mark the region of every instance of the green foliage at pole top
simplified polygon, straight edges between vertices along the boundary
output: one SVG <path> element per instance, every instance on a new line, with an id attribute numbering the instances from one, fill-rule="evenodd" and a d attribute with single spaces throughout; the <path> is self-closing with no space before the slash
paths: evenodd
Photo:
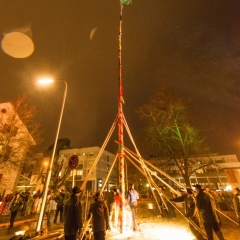
<path id="1" fill-rule="evenodd" d="M 133 1 L 131 0 L 120 0 L 120 3 L 121 5 L 126 4 L 127 5 L 131 3 Z"/>

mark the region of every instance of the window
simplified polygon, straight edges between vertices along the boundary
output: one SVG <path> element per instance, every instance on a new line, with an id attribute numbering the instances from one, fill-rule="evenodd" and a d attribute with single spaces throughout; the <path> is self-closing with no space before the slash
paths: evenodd
<path id="1" fill-rule="evenodd" d="M 94 162 L 94 160 L 91 160 L 87 162 L 88 166 L 92 166 Z"/>
<path id="2" fill-rule="evenodd" d="M 207 178 L 198 178 L 198 182 L 201 183 L 208 183 L 208 182 Z"/>
<path id="3" fill-rule="evenodd" d="M 215 163 L 224 163 L 227 162 L 223 159 L 217 159 L 216 158 Z"/>
<path id="4" fill-rule="evenodd" d="M 78 169 L 83 169 L 83 164 L 79 164 L 77 168 Z"/>
<path id="5" fill-rule="evenodd" d="M 219 181 L 220 183 L 219 178 L 209 178 L 209 182 L 212 183 L 219 183 Z"/>
<path id="6" fill-rule="evenodd" d="M 224 169 L 220 168 L 218 170 L 219 173 L 224 173 Z"/>
<path id="7" fill-rule="evenodd" d="M 196 179 L 195 178 L 191 178 L 190 180 L 191 184 L 196 183 L 197 183 Z"/>
<path id="8" fill-rule="evenodd" d="M 221 177 L 221 182 L 224 183 L 222 182 L 227 183 L 228 183 L 228 179 L 223 177 L 222 179 Z"/>
<path id="9" fill-rule="evenodd" d="M 76 175 L 82 175 L 83 173 L 83 171 L 81 170 L 77 170 L 76 173 Z"/>
<path id="10" fill-rule="evenodd" d="M 217 173 L 217 169 L 215 168 L 209 168 L 208 170 L 207 168 L 207 173 Z"/>
<path id="11" fill-rule="evenodd" d="M 197 169 L 195 172 L 198 174 L 203 174 L 204 172 L 203 168 L 199 168 L 201 169 Z"/>

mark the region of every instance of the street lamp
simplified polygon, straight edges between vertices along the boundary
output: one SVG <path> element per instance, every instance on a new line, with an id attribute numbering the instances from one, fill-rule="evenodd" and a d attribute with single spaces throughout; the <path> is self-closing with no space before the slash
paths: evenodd
<path id="1" fill-rule="evenodd" d="M 37 232 L 41 230 L 41 228 L 44 212 L 47 195 L 48 190 L 51 176 L 52 172 L 52 168 L 55 154 L 58 138 L 61 124 L 63 113 L 65 103 L 67 92 L 67 82 L 63 80 L 55 80 L 58 81 L 63 81 L 65 84 L 65 89 L 63 97 L 62 105 L 58 125 L 54 146 L 48 170 L 46 180 L 44 187 L 44 188 L 41 207 L 37 224 L 37 228 L 36 230 Z M 54 80 L 49 78 L 46 78 L 38 80 L 38 83 L 42 85 L 45 84 L 43 85 L 49 84 L 54 82 Z"/>

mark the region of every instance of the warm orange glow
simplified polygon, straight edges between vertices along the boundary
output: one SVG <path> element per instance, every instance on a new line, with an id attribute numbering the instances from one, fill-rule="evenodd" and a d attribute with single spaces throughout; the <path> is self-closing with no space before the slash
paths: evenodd
<path id="1" fill-rule="evenodd" d="M 48 166 L 48 162 L 44 162 L 43 164 L 45 167 Z"/>
<path id="2" fill-rule="evenodd" d="M 188 229 L 183 226 L 178 226 L 174 224 L 163 222 L 161 223 L 143 223 L 139 225 L 140 229 L 140 232 L 132 232 L 134 231 L 128 229 L 125 233 L 121 234 L 114 228 L 109 232 L 107 234 L 108 237 L 112 239 L 131 239 L 129 238 L 137 239 L 141 239 L 141 237 L 146 240 L 145 236 L 149 237 L 146 239 L 157 240 L 172 240 L 179 239 L 190 240 L 194 240 L 195 238 Z"/>
<path id="3" fill-rule="evenodd" d="M 42 78 L 38 80 L 38 83 L 42 85 L 46 85 L 54 82 L 54 80 L 50 78 L 49 78 L 45 77 L 47 78 Z"/>
<path id="4" fill-rule="evenodd" d="M 9 32 L 11 33 L 4 34 L 1 44 L 2 49 L 4 52 L 12 57 L 17 58 L 25 58 L 30 56 L 34 51 L 34 46 L 33 42 L 31 38 L 25 34 L 20 32 Z"/>

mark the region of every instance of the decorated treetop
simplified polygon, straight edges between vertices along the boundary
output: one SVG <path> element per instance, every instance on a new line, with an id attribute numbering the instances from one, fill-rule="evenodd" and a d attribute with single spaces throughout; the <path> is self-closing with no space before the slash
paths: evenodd
<path id="1" fill-rule="evenodd" d="M 121 5 L 126 4 L 128 5 L 129 4 L 133 1 L 131 0 L 120 0 L 120 3 Z"/>

